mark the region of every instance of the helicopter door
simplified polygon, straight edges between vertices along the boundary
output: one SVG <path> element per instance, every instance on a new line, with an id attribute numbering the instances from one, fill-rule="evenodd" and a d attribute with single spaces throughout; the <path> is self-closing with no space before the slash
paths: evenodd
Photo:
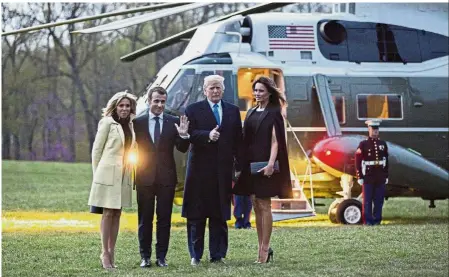
<path id="1" fill-rule="evenodd" d="M 244 120 L 246 116 L 247 111 L 255 105 L 255 100 L 253 96 L 252 84 L 255 80 L 261 76 L 267 76 L 271 78 L 276 84 L 283 94 L 285 90 L 284 80 L 283 76 L 282 71 L 278 69 L 262 68 L 240 68 L 237 74 L 238 96 L 238 105 L 240 109 L 241 119 Z"/>
<path id="2" fill-rule="evenodd" d="M 332 97 L 329 87 L 328 83 L 328 79 L 325 75 L 319 74 L 313 76 L 314 84 L 314 88 L 317 94 L 326 127 L 328 137 L 337 136 L 342 134 L 334 103 Z"/>
<path id="3" fill-rule="evenodd" d="M 297 174 L 301 174 L 301 176 L 309 176 L 312 170 L 308 167 L 309 171 L 304 174 L 295 170 L 290 172 L 292 183 L 294 199 L 281 199 L 275 198 L 271 199 L 272 207 L 272 213 L 273 221 L 277 221 L 314 216 L 315 214 L 314 208 L 311 206 L 302 189 L 301 184 Z M 284 77 L 282 71 L 278 69 L 260 68 L 240 68 L 237 73 L 238 87 L 238 100 L 242 121 L 245 119 L 247 111 L 256 104 L 253 95 L 252 85 L 255 80 L 261 76 L 265 76 L 269 77 L 274 81 L 281 92 L 285 95 L 285 88 Z M 294 141 L 289 141 L 288 139 L 287 143 L 297 143 Z M 290 166 L 290 170 L 293 170 L 294 166 Z M 299 140 L 296 141 L 300 144 Z M 304 148 L 300 145 L 301 149 Z"/>

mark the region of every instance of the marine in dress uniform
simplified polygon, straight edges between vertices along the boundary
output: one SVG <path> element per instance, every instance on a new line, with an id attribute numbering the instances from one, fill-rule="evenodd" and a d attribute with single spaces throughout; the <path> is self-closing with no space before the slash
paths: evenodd
<path id="1" fill-rule="evenodd" d="M 355 157 L 356 167 L 356 171 L 358 182 L 362 187 L 363 203 L 362 207 L 363 211 L 363 222 L 367 225 L 379 225 L 382 219 L 382 210 L 386 189 L 386 185 L 388 182 L 388 147 L 385 141 L 378 139 L 380 120 L 370 120 L 365 122 L 368 126 L 369 130 L 369 138 L 360 142 Z"/>

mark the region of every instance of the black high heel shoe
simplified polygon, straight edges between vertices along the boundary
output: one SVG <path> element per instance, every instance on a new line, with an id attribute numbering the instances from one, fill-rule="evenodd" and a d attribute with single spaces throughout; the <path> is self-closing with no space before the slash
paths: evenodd
<path id="1" fill-rule="evenodd" d="M 267 263 L 271 261 L 275 262 L 274 261 L 274 251 L 270 248 L 269 247 L 268 254 L 266 262 Z"/>
<path id="2" fill-rule="evenodd" d="M 269 248 L 266 260 L 265 262 L 262 262 L 259 260 L 254 263 L 262 264 L 265 263 L 269 263 L 270 261 L 274 261 L 274 251 L 270 248 Z"/>

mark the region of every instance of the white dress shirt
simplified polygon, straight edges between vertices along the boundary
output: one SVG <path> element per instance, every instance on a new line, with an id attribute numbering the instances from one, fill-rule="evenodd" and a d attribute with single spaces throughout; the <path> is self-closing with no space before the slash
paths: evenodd
<path id="1" fill-rule="evenodd" d="M 154 143 L 154 133 L 156 121 L 156 120 L 153 118 L 157 116 L 155 115 L 150 111 L 149 112 L 149 132 L 151 137 Z M 162 112 L 159 116 L 160 128 L 160 134 L 162 134 L 163 122 L 163 114 Z M 188 134 L 184 136 L 179 136 L 183 139 L 189 139 L 190 137 L 190 135 Z"/>
<path id="2" fill-rule="evenodd" d="M 149 131 L 150 135 L 154 143 L 154 135 L 156 120 L 153 118 L 157 117 L 151 111 L 149 111 Z M 160 129 L 160 134 L 162 134 L 163 124 L 163 113 L 161 113 L 158 117 L 159 117 Z"/>
<path id="3" fill-rule="evenodd" d="M 217 107 L 219 115 L 220 121 L 220 126 L 223 120 L 223 115 L 222 117 L 223 112 L 222 107 L 222 103 L 221 99 L 218 103 L 215 103 L 211 102 L 208 98 L 207 100 L 208 102 L 212 111 L 213 114 L 214 109 L 214 105 L 217 104 L 218 104 L 218 107 Z"/>

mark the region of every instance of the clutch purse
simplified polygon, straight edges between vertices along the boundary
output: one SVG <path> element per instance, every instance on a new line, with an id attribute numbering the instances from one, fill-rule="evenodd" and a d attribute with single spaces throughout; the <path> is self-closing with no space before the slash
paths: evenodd
<path id="1" fill-rule="evenodd" d="M 250 163 L 250 169 L 251 175 L 255 175 L 263 173 L 261 172 L 257 172 L 261 169 L 268 165 L 268 161 L 266 162 L 256 162 Z M 279 173 L 279 162 L 277 161 L 276 160 L 273 167 L 274 169 L 274 173 Z"/>

